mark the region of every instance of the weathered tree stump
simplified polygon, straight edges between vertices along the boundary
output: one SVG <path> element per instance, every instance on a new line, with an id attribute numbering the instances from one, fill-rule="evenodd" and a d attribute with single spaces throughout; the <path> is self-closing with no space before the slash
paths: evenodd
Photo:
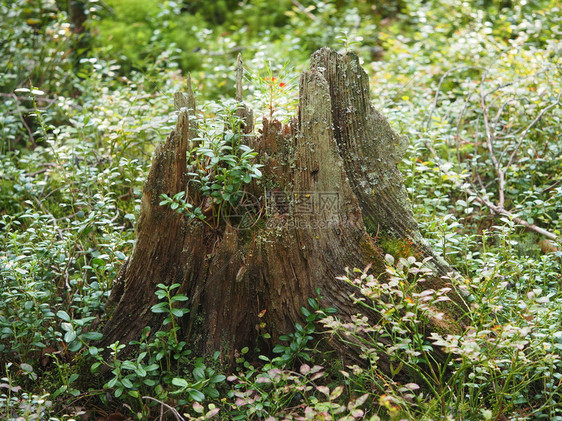
<path id="1" fill-rule="evenodd" d="M 325 48 L 313 54 L 309 70 L 302 73 L 298 117 L 287 125 L 265 119 L 261 134 L 250 139 L 250 146 L 257 150 L 263 167 L 263 178 L 248 188 L 266 206 L 259 221 L 244 231 L 228 221 L 220 231 L 190 220 L 159 204 L 161 194 L 173 195 L 185 189 L 188 182 L 186 154 L 197 133 L 192 116 L 195 110 L 193 94 L 176 96 L 176 104 L 182 107 L 175 130 L 156 148 L 143 192 L 141 212 L 137 227 L 137 242 L 129 259 L 122 269 L 110 298 L 111 317 L 105 328 L 103 341 L 106 345 L 118 340 L 122 343 L 137 339 L 145 326 L 160 327 L 162 318 L 149 309 L 158 301 L 154 293 L 157 284 L 181 283 L 179 291 L 189 297 L 190 312 L 182 322 L 182 335 L 193 349 L 205 355 L 220 349 L 227 359 L 243 347 L 255 345 L 259 335 L 257 324 L 265 322 L 274 342 L 283 333 L 291 332 L 302 316 L 300 310 L 319 288 L 323 298 L 320 304 L 336 308 L 338 318 L 347 319 L 358 312 L 349 297 L 354 288 L 338 278 L 348 268 L 371 266 L 372 273 L 385 273 L 384 253 L 378 243 L 380 239 L 407 243 L 418 259 L 432 257 L 435 274 L 429 287 L 436 289 L 444 287 L 447 281 L 439 277 L 452 271 L 423 241 L 414 218 L 397 165 L 406 147 L 405 141 L 392 130 L 383 116 L 373 108 L 370 100 L 368 78 L 354 53 L 341 54 Z M 251 126 L 248 109 L 241 104 L 240 115 L 247 118 L 247 130 Z M 237 99 L 242 100 L 240 84 Z"/>

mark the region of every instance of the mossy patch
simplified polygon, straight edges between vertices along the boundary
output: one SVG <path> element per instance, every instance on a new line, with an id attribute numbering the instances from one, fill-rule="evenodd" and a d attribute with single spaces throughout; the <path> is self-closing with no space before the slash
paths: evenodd
<path id="1" fill-rule="evenodd" d="M 397 259 L 402 258 L 407 258 L 413 255 L 417 259 L 424 258 L 418 250 L 417 250 L 413 241 L 407 238 L 401 238 L 383 237 L 378 239 L 378 245 L 381 247 L 385 254 L 389 254 Z"/>

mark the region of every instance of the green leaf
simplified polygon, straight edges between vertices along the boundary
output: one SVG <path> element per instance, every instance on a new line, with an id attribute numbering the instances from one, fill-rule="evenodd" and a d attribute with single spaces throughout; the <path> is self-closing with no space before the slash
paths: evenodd
<path id="1" fill-rule="evenodd" d="M 209 397 L 213 399 L 216 399 L 220 397 L 220 394 L 216 388 L 212 387 L 208 387 L 204 389 L 204 393 Z"/>
<path id="2" fill-rule="evenodd" d="M 205 396 L 203 393 L 199 391 L 194 389 L 190 389 L 188 392 L 189 396 L 194 400 L 198 402 L 202 402 L 205 398 Z"/>
<path id="3" fill-rule="evenodd" d="M 119 251 L 116 251 L 115 254 L 116 257 L 121 260 L 125 260 L 126 258 L 125 254 Z"/>
<path id="4" fill-rule="evenodd" d="M 164 290 L 160 289 L 155 291 L 155 295 L 160 299 L 162 299 L 166 297 L 167 296 L 167 292 Z"/>
<path id="5" fill-rule="evenodd" d="M 96 340 L 94 341 L 100 340 L 103 338 L 103 334 L 98 332 L 87 332 L 80 336 L 84 339 L 87 340 Z"/>
<path id="6" fill-rule="evenodd" d="M 171 311 L 174 316 L 178 317 L 182 317 L 185 313 L 184 309 L 176 308 L 172 308 L 172 310 Z"/>
<path id="7" fill-rule="evenodd" d="M 185 379 L 181 378 L 173 378 L 172 380 L 172 384 L 179 387 L 183 388 L 187 388 L 189 385 L 189 384 Z"/>
<path id="8" fill-rule="evenodd" d="M 343 390 L 343 386 L 340 385 L 335 388 L 334 389 L 331 393 L 330 396 L 330 400 L 334 400 L 336 399 L 342 394 Z"/>
<path id="9" fill-rule="evenodd" d="M 77 335 L 75 331 L 74 330 L 70 330 L 69 332 L 68 330 L 64 336 L 64 340 L 65 342 L 70 343 L 74 341 L 76 339 Z"/>
<path id="10" fill-rule="evenodd" d="M 306 321 L 310 323 L 311 322 L 315 321 L 318 317 L 319 316 L 315 313 L 311 313 L 310 315 L 306 317 Z"/>
<path id="11" fill-rule="evenodd" d="M 122 362 L 122 368 L 128 370 L 134 370 L 137 368 L 136 364 L 131 361 L 127 360 L 126 360 Z"/>
<path id="12" fill-rule="evenodd" d="M 79 341 L 77 340 L 75 340 L 71 342 L 68 347 L 68 350 L 72 352 L 76 352 L 80 350 L 81 349 L 83 344 Z"/>
<path id="13" fill-rule="evenodd" d="M 319 306 L 318 301 L 313 298 L 308 298 L 307 301 L 310 307 L 314 310 L 319 310 Z"/>
<path id="14" fill-rule="evenodd" d="M 130 379 L 126 378 L 123 378 L 121 382 L 124 387 L 128 389 L 132 389 L 134 387 L 133 384 Z"/>
<path id="15" fill-rule="evenodd" d="M 65 385 L 64 385 L 60 387 L 52 394 L 52 398 L 55 398 L 66 391 L 68 387 Z"/>
<path id="16" fill-rule="evenodd" d="M 200 367 L 196 367 L 193 371 L 193 375 L 196 380 L 201 380 L 205 378 L 204 366 L 198 366 Z"/>
<path id="17" fill-rule="evenodd" d="M 144 367 L 144 369 L 148 372 L 155 371 L 159 369 L 161 367 L 157 364 L 151 364 L 149 365 Z"/>
<path id="18" fill-rule="evenodd" d="M 71 320 L 70 316 L 65 311 L 61 310 L 59 310 L 56 314 L 59 318 L 67 322 L 70 322 Z"/>
<path id="19" fill-rule="evenodd" d="M 165 313 L 169 312 L 168 303 L 164 302 L 151 306 L 151 311 L 154 313 Z"/>
<path id="20" fill-rule="evenodd" d="M 226 380 L 226 376 L 221 374 L 218 374 L 214 376 L 210 379 L 210 382 L 214 384 L 214 383 L 218 383 L 222 382 Z"/>
<path id="21" fill-rule="evenodd" d="M 28 373 L 32 373 L 34 371 L 32 366 L 30 364 L 26 363 L 22 363 L 21 365 L 20 363 L 20 369 L 25 372 Z"/>
<path id="22" fill-rule="evenodd" d="M 273 350 L 274 353 L 284 353 L 287 348 L 287 347 L 282 345 L 278 345 L 274 347 Z"/>
<path id="23" fill-rule="evenodd" d="M 105 265 L 105 261 L 103 259 L 99 258 L 94 258 L 92 261 L 92 266 L 95 267 L 100 267 Z"/>

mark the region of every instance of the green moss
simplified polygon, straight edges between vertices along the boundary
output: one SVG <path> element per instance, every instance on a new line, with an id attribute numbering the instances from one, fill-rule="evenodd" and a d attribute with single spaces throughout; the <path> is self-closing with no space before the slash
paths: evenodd
<path id="1" fill-rule="evenodd" d="M 377 247 L 377 246 L 370 236 L 366 236 L 362 238 L 359 244 L 359 247 L 364 258 L 367 263 L 373 263 L 382 265 L 383 259 L 383 250 Z"/>
<path id="2" fill-rule="evenodd" d="M 415 247 L 415 246 L 411 240 L 402 238 L 383 237 L 379 239 L 378 245 L 381 247 L 385 254 L 389 254 L 398 259 L 401 258 L 407 258 L 413 256 L 417 258 L 421 257 Z"/>

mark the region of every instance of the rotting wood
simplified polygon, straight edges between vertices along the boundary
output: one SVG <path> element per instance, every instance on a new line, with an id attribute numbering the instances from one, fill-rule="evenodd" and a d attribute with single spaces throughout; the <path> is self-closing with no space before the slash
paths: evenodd
<path id="1" fill-rule="evenodd" d="M 141 212 L 137 226 L 137 241 L 130 257 L 120 272 L 108 304 L 112 316 L 105 328 L 103 343 L 107 345 L 117 340 L 124 343 L 137 339 L 145 326 L 160 328 L 161 318 L 149 310 L 156 301 L 156 284 L 180 283 L 179 292 L 188 296 L 191 311 L 181 322 L 183 337 L 196 352 L 208 355 L 219 349 L 226 360 L 231 360 L 238 350 L 262 340 L 259 325 L 265 323 L 273 344 L 283 333 L 291 332 L 302 317 L 300 308 L 320 290 L 322 306 L 336 307 L 338 317 L 349 320 L 358 310 L 348 296 L 355 290 L 339 278 L 347 268 L 371 266 L 371 272 L 385 276 L 384 253 L 376 241 L 381 238 L 407 242 L 418 259 L 431 257 L 436 275 L 425 284 L 427 288 L 438 289 L 449 285 L 449 280 L 441 277 L 452 271 L 423 241 L 414 218 L 397 165 L 405 149 L 404 140 L 393 131 L 383 116 L 371 106 L 368 78 L 354 53 L 343 54 L 324 48 L 313 54 L 310 67 L 301 77 L 299 113 L 288 125 L 265 118 L 260 136 L 248 137 L 248 143 L 256 150 L 263 166 L 263 180 L 247 188 L 265 208 L 258 223 L 244 229 L 228 222 L 219 230 L 183 218 L 167 207 L 159 206 L 159 194 L 173 195 L 185 189 L 188 181 L 186 154 L 197 133 L 189 107 L 196 108 L 193 92 L 189 87 L 187 99 L 177 95 L 176 104 L 180 110 L 176 127 L 164 142 L 156 148 L 143 192 Z M 246 119 L 246 129 L 251 126 L 251 110 L 243 104 L 241 62 L 239 57 L 237 77 L 237 94 L 240 116 Z M 444 322 L 456 316 L 453 305 Z M 338 351 L 349 354 L 340 343 Z M 309 200 L 313 211 L 305 212 Z M 377 314 L 367 314 L 374 320 Z"/>

